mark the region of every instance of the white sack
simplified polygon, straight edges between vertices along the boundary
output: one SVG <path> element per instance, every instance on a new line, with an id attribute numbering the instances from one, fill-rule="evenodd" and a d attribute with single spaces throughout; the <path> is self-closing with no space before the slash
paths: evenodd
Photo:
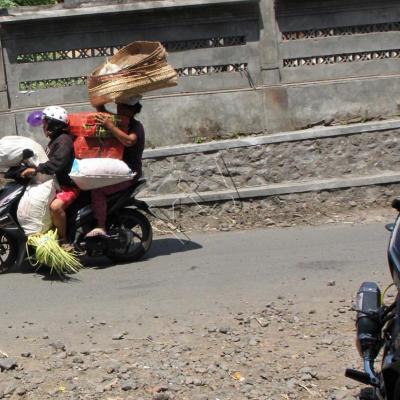
<path id="1" fill-rule="evenodd" d="M 33 184 L 28 186 L 18 205 L 17 216 L 18 220 L 26 235 L 29 235 L 39 233 L 44 233 L 51 228 L 52 223 L 49 206 L 56 194 L 56 179 L 51 179 L 46 182 L 38 184 Z"/>
<path id="2" fill-rule="evenodd" d="M 22 136 L 7 136 L 0 139 L 0 168 L 4 169 L 18 166 L 22 160 L 22 156 L 23 150 L 28 149 L 32 150 L 35 155 L 27 160 L 27 164 L 32 167 L 36 167 L 40 164 L 48 161 L 47 155 L 44 149 L 40 144 L 29 138 Z M 52 176 L 38 173 L 32 180 L 33 183 L 41 183 L 52 179 Z"/>
<path id="3" fill-rule="evenodd" d="M 31 139 L 27 137 L 21 136 L 6 136 L 0 139 L 0 168 L 8 168 L 18 166 L 22 159 L 22 154 L 24 149 L 28 149 L 33 150 L 34 156 L 28 159 L 28 164 L 31 166 L 36 166 L 49 160 L 44 149 L 40 144 Z"/>
<path id="4" fill-rule="evenodd" d="M 136 175 L 123 161 L 109 158 L 92 158 L 88 159 L 80 159 L 82 160 L 75 159 L 71 171 L 69 175 L 78 187 L 83 190 L 91 190 L 112 185 L 131 180 Z"/>
<path id="5" fill-rule="evenodd" d="M 122 68 L 119 66 L 118 65 L 107 62 L 100 70 L 98 75 L 105 75 L 114 73 L 119 72 Z"/>

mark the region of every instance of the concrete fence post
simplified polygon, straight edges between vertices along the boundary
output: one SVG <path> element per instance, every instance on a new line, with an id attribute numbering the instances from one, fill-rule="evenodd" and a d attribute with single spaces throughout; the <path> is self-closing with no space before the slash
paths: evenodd
<path id="1" fill-rule="evenodd" d="M 275 10 L 274 0 L 260 0 L 260 16 L 261 20 L 260 33 L 260 56 L 263 85 L 275 85 L 280 83 L 279 66 L 279 55 L 277 37 Z"/>
<path id="2" fill-rule="evenodd" d="M 286 86 L 281 86 L 279 45 L 279 30 L 277 26 L 275 10 L 275 0 L 261 0 L 260 5 L 260 16 L 261 20 L 260 33 L 260 45 L 261 75 L 262 79 L 265 123 L 266 131 L 271 132 L 276 132 L 290 130 L 293 128 L 288 107 L 288 98 Z"/>
<path id="3" fill-rule="evenodd" d="M 9 109 L 9 104 L 7 88 L 7 84 L 5 70 L 3 52 L 3 46 L 1 40 L 1 36 L 0 37 L 0 111 L 8 111 Z M 1 31 L 0 30 L 0 35 L 1 35 Z"/>

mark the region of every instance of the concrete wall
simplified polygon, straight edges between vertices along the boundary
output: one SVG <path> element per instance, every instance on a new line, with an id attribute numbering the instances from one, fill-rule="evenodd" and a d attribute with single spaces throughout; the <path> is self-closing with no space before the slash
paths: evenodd
<path id="1" fill-rule="evenodd" d="M 252 96 L 250 82 L 254 85 L 261 85 L 259 53 L 260 17 L 258 1 L 222 1 L 212 2 L 176 1 L 172 2 L 128 2 L 124 4 L 68 9 L 57 8 L 51 11 L 24 12 L 2 17 L 2 42 L 9 97 L 9 108 L 16 117 L 18 133 L 27 134 L 27 127 L 24 121 L 29 110 L 51 104 L 62 104 L 70 111 L 90 109 L 84 78 L 106 59 L 103 55 L 110 55 L 122 46 L 136 40 L 159 40 L 165 44 L 169 52 L 169 60 L 180 72 L 179 85 L 173 88 L 152 92 L 146 96 L 143 116 L 150 144 L 155 145 L 190 142 L 200 137 L 243 130 L 247 133 L 264 130 L 263 104 L 262 93 Z M 254 109 L 253 114 L 243 118 L 243 104 Z M 237 115 L 232 118 L 226 118 L 233 113 Z"/>
<path id="2" fill-rule="evenodd" d="M 397 91 L 400 61 L 398 52 L 400 35 L 400 4 L 395 1 L 352 0 L 347 2 L 338 0 L 324 1 L 306 0 L 301 2 L 290 0 L 278 0 L 276 4 L 277 38 L 279 51 L 281 83 L 287 91 L 288 107 L 293 128 L 299 128 L 325 120 L 346 121 L 359 117 L 364 118 L 379 118 L 399 114 L 398 105 L 400 98 Z"/>
<path id="3" fill-rule="evenodd" d="M 120 1 L 116 2 L 70 0 L 58 6 L 11 10 L 0 17 L 1 30 L 0 95 L 0 121 L 4 127 L 1 134 L 39 135 L 25 125 L 26 116 L 32 110 L 51 104 L 63 104 L 70 112 L 90 109 L 84 78 L 119 47 L 135 40 L 159 40 L 165 43 L 170 53 L 169 60 L 180 71 L 179 86 L 149 93 L 145 97 L 142 119 L 147 129 L 148 145 L 157 146 L 194 142 L 208 138 L 228 137 L 240 134 L 270 133 L 316 125 L 391 117 L 399 114 L 400 4 L 394 0 L 327 0 L 323 1 L 309 0 L 220 0 Z"/>
<path id="4" fill-rule="evenodd" d="M 245 224 L 283 224 L 295 212 L 302 219 L 305 211 L 310 216 L 319 215 L 328 208 L 343 210 L 342 202 L 381 205 L 397 190 L 400 177 L 398 166 L 400 120 L 303 130 L 299 129 L 316 125 L 347 124 L 398 116 L 400 85 L 400 3 L 393 0 L 233 0 L 97 1 L 66 0 L 64 4 L 52 7 L 14 10 L 0 17 L 2 49 L 0 67 L 0 136 L 18 133 L 46 143 L 40 128 L 30 128 L 26 122 L 27 115 L 33 110 L 52 104 L 62 105 L 72 112 L 90 110 L 84 78 L 120 47 L 134 40 L 161 40 L 168 48 L 170 61 L 180 72 L 178 87 L 145 94 L 141 117 L 146 129 L 145 173 L 148 178 L 146 193 L 152 205 L 171 208 L 174 220 L 178 204 L 187 216 L 188 227 L 220 225 L 219 216 L 230 217 Z M 212 216 L 204 222 L 204 214 Z M 271 215 L 280 216 L 271 221 Z"/>

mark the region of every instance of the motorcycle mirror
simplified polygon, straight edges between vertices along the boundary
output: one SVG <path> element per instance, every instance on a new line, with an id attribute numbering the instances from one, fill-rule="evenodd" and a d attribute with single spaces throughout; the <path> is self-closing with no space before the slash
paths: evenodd
<path id="1" fill-rule="evenodd" d="M 392 223 L 385 225 L 385 229 L 390 232 L 393 232 L 394 228 L 394 224 Z"/>
<path id="2" fill-rule="evenodd" d="M 396 210 L 400 212 L 400 200 L 399 198 L 395 198 L 392 202 L 392 207 L 396 209 Z"/>
<path id="3" fill-rule="evenodd" d="M 29 158 L 34 156 L 34 152 L 30 149 L 24 149 L 22 155 L 22 159 L 25 160 Z"/>

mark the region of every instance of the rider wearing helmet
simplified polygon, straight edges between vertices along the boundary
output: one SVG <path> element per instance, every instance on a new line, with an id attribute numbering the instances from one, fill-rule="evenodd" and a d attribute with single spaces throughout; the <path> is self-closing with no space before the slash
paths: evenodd
<path id="1" fill-rule="evenodd" d="M 49 106 L 44 109 L 40 115 L 42 122 L 44 134 L 50 139 L 46 151 L 49 159 L 47 162 L 40 164 L 35 168 L 28 168 L 20 175 L 23 177 L 28 177 L 37 173 L 41 173 L 49 175 L 55 175 L 60 186 L 60 190 L 51 204 L 50 208 L 53 222 L 58 231 L 59 236 L 61 243 L 66 243 L 66 215 L 65 210 L 78 196 L 79 190 L 69 176 L 74 158 L 73 138 L 69 133 L 69 124 L 67 111 L 63 108 L 58 106 Z"/>

